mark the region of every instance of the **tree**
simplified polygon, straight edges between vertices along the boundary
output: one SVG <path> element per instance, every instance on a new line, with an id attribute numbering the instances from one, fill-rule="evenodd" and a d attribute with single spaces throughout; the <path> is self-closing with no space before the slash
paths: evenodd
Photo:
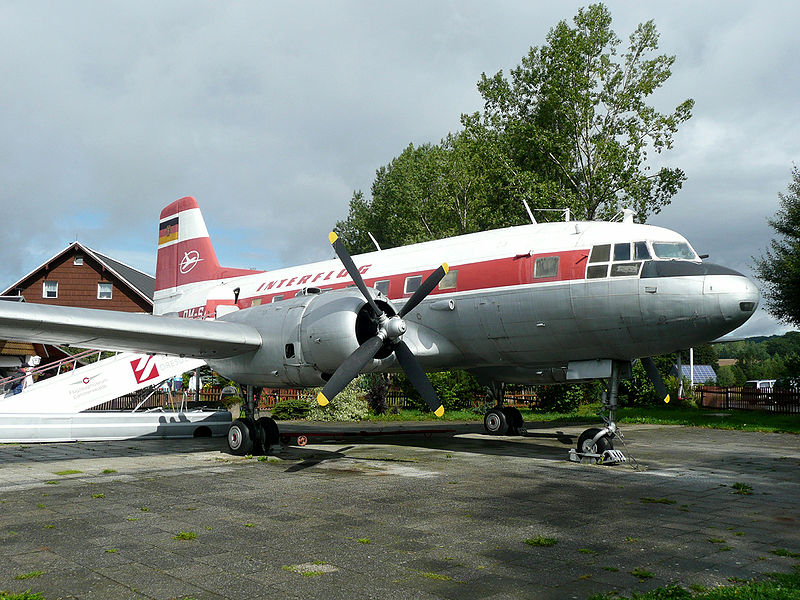
<path id="1" fill-rule="evenodd" d="M 770 246 L 761 257 L 755 260 L 755 268 L 758 278 L 764 285 L 762 290 L 768 312 L 784 322 L 800 326 L 800 240 L 800 171 L 796 165 L 792 168 L 792 179 L 786 194 L 779 193 L 780 207 L 775 217 L 767 221 L 778 236 L 770 242 Z"/>
<path id="2" fill-rule="evenodd" d="M 623 206 L 635 209 L 640 220 L 666 206 L 685 180 L 683 170 L 664 167 L 651 174 L 647 154 L 651 148 L 657 153 L 672 147 L 672 138 L 680 123 L 691 117 L 692 100 L 685 100 L 671 114 L 661 114 L 645 102 L 669 77 L 675 56 L 657 55 L 658 35 L 652 20 L 640 25 L 630 37 L 628 52 L 617 58 L 618 38 L 611 28 L 611 18 L 607 8 L 599 3 L 579 11 L 571 28 L 564 20 L 551 30 L 543 47 L 531 49 L 507 81 L 502 71 L 491 77 L 482 76 L 477 86 L 485 101 L 483 112 L 461 115 L 462 131 L 447 134 L 439 144 L 410 145 L 388 165 L 377 170 L 369 199 L 360 191 L 353 194 L 348 217 L 336 225 L 337 232 L 353 253 L 375 249 L 367 233 L 371 232 L 383 248 L 524 223 L 528 220 L 521 199 L 534 208 L 570 209 L 578 218 L 612 218 Z"/>
<path id="3" fill-rule="evenodd" d="M 633 208 L 642 222 L 649 213 L 658 213 L 680 188 L 686 177 L 681 169 L 664 167 L 651 175 L 647 161 L 648 146 L 657 153 L 672 147 L 672 138 L 680 123 L 690 118 L 693 100 L 685 100 L 670 114 L 661 114 L 644 101 L 669 78 L 675 56 L 650 56 L 658 47 L 658 35 L 653 20 L 640 24 L 630 37 L 628 51 L 618 61 L 617 51 L 620 41 L 611 29 L 611 15 L 603 4 L 594 4 L 577 12 L 572 28 L 563 20 L 550 31 L 543 46 L 532 48 L 507 80 L 501 71 L 491 77 L 483 75 L 478 85 L 485 102 L 485 114 L 464 120 L 465 125 L 481 126 L 500 131 L 509 138 L 510 157 L 518 170 L 529 174 L 528 181 L 554 207 L 570 207 L 577 216 L 588 219 L 613 217 L 623 207 Z"/>

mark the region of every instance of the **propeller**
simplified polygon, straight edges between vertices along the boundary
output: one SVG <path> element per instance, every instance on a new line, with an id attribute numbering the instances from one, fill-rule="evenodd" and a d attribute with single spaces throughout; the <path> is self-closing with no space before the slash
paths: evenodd
<path id="1" fill-rule="evenodd" d="M 366 300 L 378 329 L 376 335 L 368 339 L 357 348 L 336 370 L 317 397 L 318 404 L 324 406 L 348 385 L 375 356 L 385 347 L 390 347 L 409 380 L 436 416 L 441 417 L 444 413 L 444 408 L 433 387 L 413 353 L 401 338 L 407 329 L 403 317 L 416 307 L 438 284 L 448 271 L 448 265 L 444 263 L 426 279 L 407 301 L 397 315 L 390 316 L 380 309 L 375 302 L 347 250 L 336 233 L 330 232 L 329 240 L 335 252 L 355 284 Z"/>
<path id="2" fill-rule="evenodd" d="M 652 357 L 645 357 L 640 359 L 643 366 L 648 376 L 655 387 L 656 391 L 659 396 L 665 403 L 669 403 L 670 399 L 670 396 L 668 392 L 661 376 Z"/>

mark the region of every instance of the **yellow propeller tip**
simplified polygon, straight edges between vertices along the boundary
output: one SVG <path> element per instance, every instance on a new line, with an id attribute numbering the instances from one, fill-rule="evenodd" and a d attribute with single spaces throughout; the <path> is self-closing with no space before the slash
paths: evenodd
<path id="1" fill-rule="evenodd" d="M 438 417 L 442 417 L 444 413 L 444 409 L 443 405 L 439 405 L 441 406 L 433 413 Z"/>
<path id="2" fill-rule="evenodd" d="M 664 400 L 665 403 L 669 403 L 670 401 L 670 395 L 667 395 Z"/>
<path id="3" fill-rule="evenodd" d="M 443 263 L 442 266 L 443 269 L 446 275 L 449 271 L 449 267 L 447 263 Z"/>
<path id="4" fill-rule="evenodd" d="M 330 232 L 328 238 L 329 236 L 329 242 L 332 244 L 334 244 L 338 238 L 339 236 L 334 232 Z"/>
<path id="5" fill-rule="evenodd" d="M 320 392 L 317 397 L 317 401 L 320 406 L 325 406 L 329 404 L 329 400 Z"/>

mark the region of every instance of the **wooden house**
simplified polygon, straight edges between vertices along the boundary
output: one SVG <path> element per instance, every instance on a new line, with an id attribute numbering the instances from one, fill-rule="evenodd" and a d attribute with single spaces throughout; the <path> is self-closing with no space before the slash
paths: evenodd
<path id="1" fill-rule="evenodd" d="M 154 277 L 91 249 L 76 241 L 13 284 L 0 294 L 4 297 L 22 299 L 27 302 L 131 312 L 152 313 L 154 286 Z"/>

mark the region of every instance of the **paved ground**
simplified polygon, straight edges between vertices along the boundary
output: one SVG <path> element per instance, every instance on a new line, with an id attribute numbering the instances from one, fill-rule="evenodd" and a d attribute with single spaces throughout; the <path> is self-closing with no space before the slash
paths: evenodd
<path id="1" fill-rule="evenodd" d="M 595 592 L 644 590 L 669 583 L 712 585 L 790 569 L 800 561 L 769 552 L 778 549 L 800 552 L 800 437 L 653 426 L 627 427 L 627 446 L 647 470 L 568 463 L 567 450 L 583 428 L 531 430 L 525 438 L 491 438 L 479 434 L 480 425 L 439 425 L 457 430 L 457 434 L 379 436 L 314 442 L 303 448 L 287 447 L 280 455 L 262 460 L 232 457 L 224 451 L 224 440 L 140 441 L 0 446 L 0 590 L 43 592 L 44 598 L 187 598 L 204 599 L 283 598 L 404 599 L 479 598 L 583 598 Z M 552 547 L 525 544 L 540 535 L 557 541 Z M 734 483 L 746 484 L 751 494 L 735 494 Z M 197 535 L 194 539 L 174 539 L 181 531 Z M 341 432 L 364 430 L 361 424 Z"/>

